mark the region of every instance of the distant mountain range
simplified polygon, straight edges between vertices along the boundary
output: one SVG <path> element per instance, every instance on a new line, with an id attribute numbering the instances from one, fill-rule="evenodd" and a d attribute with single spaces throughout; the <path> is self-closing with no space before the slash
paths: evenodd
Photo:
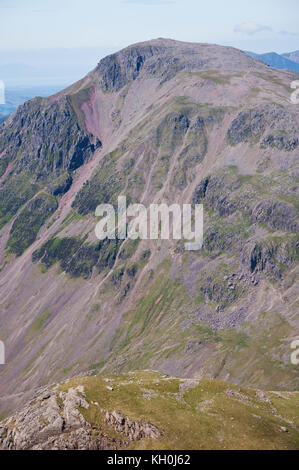
<path id="1" fill-rule="evenodd" d="M 283 57 L 285 57 L 294 62 L 299 63 L 299 50 L 297 51 L 296 51 L 289 53 L 282 54 Z"/>
<path id="2" fill-rule="evenodd" d="M 272 52 L 261 54 L 257 54 L 249 51 L 245 51 L 250 57 L 256 58 L 260 60 L 270 66 L 279 69 L 287 69 L 299 73 L 299 51 L 290 52 L 290 53 L 279 54 Z"/>

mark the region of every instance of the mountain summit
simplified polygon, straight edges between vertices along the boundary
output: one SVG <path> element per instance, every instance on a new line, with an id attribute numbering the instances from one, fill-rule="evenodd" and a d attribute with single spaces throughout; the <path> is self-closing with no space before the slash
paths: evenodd
<path id="1" fill-rule="evenodd" d="M 299 108 L 291 102 L 291 83 L 299 77 L 293 72 L 275 70 L 234 48 L 159 39 L 131 46 L 100 61 L 96 68 L 77 83 L 48 98 L 35 98 L 21 105 L 0 128 L 0 339 L 5 343 L 6 365 L 0 365 L 0 410 L 5 415 L 32 396 L 34 387 L 47 385 L 79 374 L 118 373 L 139 369 L 153 369 L 163 373 L 190 378 L 206 377 L 263 389 L 295 390 L 298 386 L 297 370 L 290 360 L 291 344 L 298 326 L 298 204 Z M 117 204 L 118 195 L 126 195 L 128 201 L 148 205 L 152 203 L 199 203 L 204 205 L 204 245 L 201 251 L 187 252 L 179 240 L 98 240 L 95 236 L 95 208 L 102 203 Z"/>

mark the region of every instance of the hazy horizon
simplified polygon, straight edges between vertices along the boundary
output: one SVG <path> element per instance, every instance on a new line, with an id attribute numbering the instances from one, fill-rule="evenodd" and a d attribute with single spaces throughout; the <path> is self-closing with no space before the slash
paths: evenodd
<path id="1" fill-rule="evenodd" d="M 281 0 L 252 0 L 250 4 L 240 6 L 238 0 L 229 0 L 225 2 L 214 0 L 207 2 L 195 0 L 111 0 L 108 6 L 105 1 L 87 0 L 66 0 L 62 2 L 57 0 L 0 0 L 0 78 L 8 82 L 6 86 L 67 85 L 79 79 L 95 67 L 98 62 L 105 56 L 134 43 L 162 37 L 191 42 L 203 42 L 229 46 L 258 53 L 272 52 L 285 53 L 299 49 L 299 33 L 297 20 L 299 12 L 298 0 L 287 0 L 282 4 Z"/>
<path id="2" fill-rule="evenodd" d="M 11 89 L 21 87 L 25 89 L 38 86 L 53 85 L 67 86 L 80 79 L 94 68 L 101 59 L 110 54 L 117 52 L 119 48 L 81 47 L 83 48 L 44 48 L 46 49 L 16 50 L 13 52 L 0 50 L 0 78 L 6 82 L 6 86 Z M 251 52 L 259 53 L 254 50 L 250 49 Z M 294 51 L 288 49 L 285 53 Z M 267 52 L 278 52 L 269 50 Z"/>

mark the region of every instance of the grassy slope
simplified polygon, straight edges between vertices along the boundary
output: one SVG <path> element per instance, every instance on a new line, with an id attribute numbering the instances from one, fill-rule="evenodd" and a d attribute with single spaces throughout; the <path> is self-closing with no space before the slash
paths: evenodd
<path id="1" fill-rule="evenodd" d="M 110 411 L 119 410 L 125 415 L 133 419 L 145 422 L 149 421 L 165 432 L 163 437 L 156 440 L 147 439 L 132 443 L 130 448 L 139 449 L 299 449 L 299 420 L 298 416 L 299 392 L 285 392 L 261 394 L 253 390 L 213 380 L 200 380 L 199 384 L 189 383 L 190 388 L 188 390 L 188 381 L 148 371 L 141 371 L 122 375 L 83 377 L 73 379 L 62 386 L 63 390 L 83 383 L 89 402 L 98 402 L 100 406 L 91 404 L 88 410 L 81 410 L 87 420 L 93 425 L 102 427 L 110 436 L 116 436 L 115 432 L 108 428 L 104 423 L 104 414 L 99 411 L 99 406 Z M 108 385 L 113 387 L 113 391 L 107 389 Z"/>

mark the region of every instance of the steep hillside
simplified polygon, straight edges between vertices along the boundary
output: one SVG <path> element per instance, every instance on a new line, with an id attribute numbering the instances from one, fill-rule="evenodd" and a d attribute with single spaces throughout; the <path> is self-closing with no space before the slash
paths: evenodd
<path id="1" fill-rule="evenodd" d="M 0 449 L 67 450 L 82 449 L 86 450 L 133 449 L 137 450 L 152 449 L 263 449 L 282 450 L 299 448 L 299 424 L 297 411 L 299 400 L 299 392 L 267 392 L 237 387 L 226 383 L 213 380 L 180 379 L 148 371 L 141 371 L 127 374 L 77 378 L 39 390 L 27 405 L 8 419 L 0 422 Z"/>
<path id="2" fill-rule="evenodd" d="M 60 381 L 87 371 L 117 373 L 140 369 L 152 369 L 178 376 L 215 378 L 243 385 L 267 389 L 296 390 L 298 386 L 298 368 L 290 363 L 291 341 L 298 336 L 298 202 L 299 108 L 290 102 L 291 82 L 299 77 L 296 73 L 274 70 L 236 49 L 205 44 L 195 44 L 159 39 L 132 46 L 102 60 L 90 74 L 67 89 L 46 99 L 37 98 L 23 104 L 0 128 L 0 338 L 6 345 L 6 365 L 0 365 L 0 409 L 4 416 L 30 396 L 34 387 Z M 119 194 L 127 196 L 129 202 L 203 203 L 205 222 L 204 250 L 186 253 L 182 240 L 116 240 L 100 242 L 95 237 L 95 207 L 102 202 L 116 204 Z"/>

